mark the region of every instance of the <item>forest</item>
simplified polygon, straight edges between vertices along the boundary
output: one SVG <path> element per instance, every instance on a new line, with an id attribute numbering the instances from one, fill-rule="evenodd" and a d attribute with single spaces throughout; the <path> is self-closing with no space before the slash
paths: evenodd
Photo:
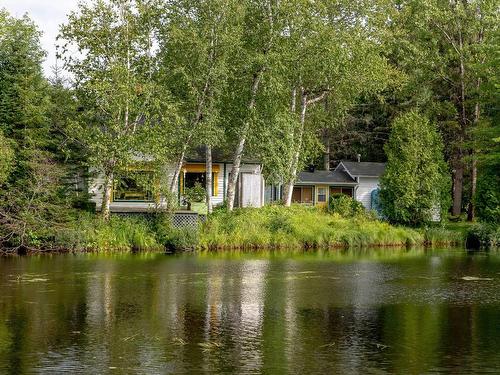
<path id="1" fill-rule="evenodd" d="M 157 182 L 142 181 L 168 200 L 166 211 L 176 210 L 176 188 L 188 151 L 202 147 L 209 162 L 216 148 L 233 156 L 224 207 L 213 208 L 214 220 L 205 227 L 205 247 L 217 246 L 214 231 L 248 211 L 235 208 L 235 186 L 244 155 L 260 159 L 266 182 L 284 186 L 281 206 L 261 209 L 269 226 L 277 220 L 295 220 L 289 214 L 310 215 L 304 208 L 289 208 L 297 173 L 305 168 L 330 169 L 343 159 L 388 162 L 381 184 L 384 219 L 363 218 L 381 225 L 377 232 L 409 227 L 398 243 L 425 241 L 415 230 L 429 226 L 429 211 L 438 204 L 443 224 L 469 225 L 479 234 L 500 237 L 500 6 L 493 0 L 85 0 L 69 15 L 56 40 L 58 62 L 51 72 L 44 72 L 41 65 L 46 55 L 40 44 L 41 30 L 28 15 L 17 18 L 0 9 L 0 248 L 19 250 L 31 249 L 112 247 L 113 241 L 95 239 L 115 231 L 141 236 L 141 226 L 162 227 L 164 218 L 150 223 L 109 217 L 113 181 L 144 154 Z M 92 207 L 84 181 L 97 172 L 105 176 L 103 207 Z M 169 181 L 160 178 L 165 164 L 176 166 Z M 162 245 L 173 238 L 172 231 L 150 241 Z M 329 240 L 314 240 L 304 235 L 303 243 L 331 244 Z M 191 241 L 185 232 L 173 242 Z M 336 222 L 356 216 L 350 211 Z M 271 237 L 261 245 L 274 245 Z M 149 239 L 143 239 L 141 247 L 147 248 Z M 207 178 L 207 195 L 212 182 Z"/>

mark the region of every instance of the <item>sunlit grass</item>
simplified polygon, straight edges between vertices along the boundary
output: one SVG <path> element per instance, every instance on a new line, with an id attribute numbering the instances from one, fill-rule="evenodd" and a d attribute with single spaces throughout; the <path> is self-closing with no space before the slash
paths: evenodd
<path id="1" fill-rule="evenodd" d="M 338 247 L 393 246 L 409 246 L 433 242 L 446 243 L 453 243 L 459 240 L 457 236 L 443 229 L 429 233 L 424 230 L 393 226 L 365 215 L 347 218 L 317 208 L 300 206 L 285 207 L 276 205 L 259 208 L 249 208 L 239 209 L 232 212 L 221 211 L 214 213 L 202 229 L 200 236 L 200 247 L 207 249 L 236 248 L 305 248 Z"/>

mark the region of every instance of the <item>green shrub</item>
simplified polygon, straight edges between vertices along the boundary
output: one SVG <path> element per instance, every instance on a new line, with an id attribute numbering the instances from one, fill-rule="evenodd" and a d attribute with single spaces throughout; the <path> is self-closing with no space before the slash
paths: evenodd
<path id="1" fill-rule="evenodd" d="M 197 248 L 199 240 L 198 239 L 198 228 L 187 227 L 185 228 L 177 229 L 173 229 L 170 231 L 165 239 L 164 245 L 167 250 L 172 252 L 181 251 L 189 251 L 194 250 Z"/>
<path id="2" fill-rule="evenodd" d="M 360 215 L 362 215 L 366 213 L 365 209 L 362 203 L 344 194 L 335 194 L 330 197 L 329 202 L 328 208 L 330 212 L 339 214 L 344 217 L 350 217 Z"/>
<path id="3" fill-rule="evenodd" d="M 443 157 L 443 143 L 435 125 L 431 123 L 427 118 L 414 111 L 399 116 L 393 123 L 390 137 L 384 148 L 388 160 L 386 169 L 381 179 L 380 201 L 383 216 L 391 222 L 415 227 L 432 222 L 436 210 L 443 212 L 449 207 L 451 181 L 446 163 Z"/>
<path id="4" fill-rule="evenodd" d="M 500 247 L 500 226 L 492 224 L 487 224 L 483 223 L 481 224 L 477 224 L 473 226 L 468 230 L 466 240 L 466 247 L 472 249 L 487 248 Z"/>
<path id="5" fill-rule="evenodd" d="M 477 185 L 477 192 L 475 198 L 476 209 L 478 217 L 484 222 L 500 224 L 500 174 L 496 171 L 486 171 L 483 175 L 479 177 Z"/>
<path id="6" fill-rule="evenodd" d="M 184 189 L 183 196 L 188 203 L 201 202 L 205 200 L 206 195 L 206 191 L 201 184 L 197 182 L 193 187 Z"/>

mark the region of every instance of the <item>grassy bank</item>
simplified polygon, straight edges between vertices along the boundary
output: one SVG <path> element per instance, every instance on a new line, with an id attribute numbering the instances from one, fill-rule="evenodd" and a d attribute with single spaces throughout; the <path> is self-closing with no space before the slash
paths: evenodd
<path id="1" fill-rule="evenodd" d="M 293 206 L 289 208 L 281 206 L 268 206 L 258 209 L 249 208 L 236 210 L 232 212 L 220 211 L 213 214 L 208 222 L 202 227 L 199 242 L 200 247 L 206 249 L 215 249 L 236 248 L 241 249 L 264 248 L 305 248 L 338 247 L 387 246 L 407 246 L 431 244 L 438 244 L 443 245 L 462 242 L 464 237 L 459 233 L 450 231 L 443 228 L 416 229 L 394 226 L 372 218 L 368 215 L 359 215 L 349 218 L 327 212 L 313 207 Z"/>
<path id="2" fill-rule="evenodd" d="M 374 218 L 364 212 L 342 216 L 337 213 L 330 213 L 322 209 L 311 207 L 297 206 L 287 207 L 274 205 L 261 208 L 250 208 L 238 209 L 231 212 L 219 209 L 203 224 L 198 228 L 175 229 L 171 225 L 168 215 L 128 216 L 112 216 L 109 222 L 105 222 L 95 215 L 82 212 L 67 228 L 55 230 L 49 237 L 33 237 L 37 241 L 27 245 L 31 251 L 67 251 L 74 252 L 97 251 L 109 252 L 114 251 L 169 251 L 233 249 L 293 249 L 367 247 L 385 247 L 394 246 L 403 247 L 429 245 L 447 245 L 464 243 L 465 231 L 459 230 L 450 230 L 442 226 L 423 229 L 415 229 L 390 225 Z"/>

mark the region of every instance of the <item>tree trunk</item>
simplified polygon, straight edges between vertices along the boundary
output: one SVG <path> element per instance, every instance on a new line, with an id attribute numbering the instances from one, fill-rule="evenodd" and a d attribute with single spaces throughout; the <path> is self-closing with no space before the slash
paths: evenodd
<path id="1" fill-rule="evenodd" d="M 248 117 L 244 124 L 235 153 L 228 183 L 227 194 L 227 206 L 229 211 L 233 211 L 234 205 L 237 179 L 240 172 L 241 162 L 247 135 L 250 125 L 252 112 L 255 107 L 257 91 L 258 91 L 261 79 L 264 69 L 262 68 L 254 75 L 253 79 L 250 100 L 248 106 Z"/>
<path id="2" fill-rule="evenodd" d="M 461 214 L 462 204 L 463 180 L 463 174 L 464 170 L 463 163 L 461 159 L 461 152 L 458 157 L 459 159 L 454 162 L 456 162 L 455 169 L 453 175 L 453 202 L 452 213 L 454 216 L 458 216 Z"/>
<path id="3" fill-rule="evenodd" d="M 471 195 L 468 207 L 467 218 L 468 221 L 473 221 L 475 217 L 475 206 L 474 201 L 476 192 L 477 180 L 477 161 L 473 150 L 472 152 L 471 175 Z"/>
<path id="4" fill-rule="evenodd" d="M 101 209 L 101 216 L 105 221 L 109 220 L 110 214 L 110 206 L 112 198 L 113 186 L 114 173 L 112 172 L 108 172 L 105 177 L 105 182 L 103 188 L 104 188 L 103 195 L 103 199 Z"/>
<path id="5" fill-rule="evenodd" d="M 172 194 L 176 188 L 177 187 L 180 174 L 184 161 L 185 154 L 187 147 L 187 142 L 183 147 L 183 149 L 174 169 L 174 173 L 171 181 L 169 190 Z"/>
<path id="6" fill-rule="evenodd" d="M 301 99 L 301 104 L 300 123 L 296 139 L 295 138 L 296 146 L 291 163 L 289 176 L 288 177 L 288 181 L 285 182 L 284 187 L 283 199 L 285 206 L 290 207 L 292 199 L 293 187 L 295 182 L 301 149 L 305 123 L 306 114 L 308 102 L 307 97 L 307 92 L 306 94 L 302 88 Z"/>
<path id="7" fill-rule="evenodd" d="M 475 218 L 475 206 L 474 201 L 476 193 L 477 179 L 477 161 L 474 146 L 474 142 L 472 142 L 471 157 L 472 161 L 471 162 L 471 194 L 470 201 L 468 207 L 467 220 L 472 222 Z M 480 106 L 478 102 L 475 104 L 474 117 L 474 125 L 477 126 L 479 122 L 480 116 Z M 480 78 L 477 81 L 477 89 L 479 92 L 481 82 Z"/>
<path id="8" fill-rule="evenodd" d="M 212 213 L 212 200 L 211 202 L 212 194 L 212 182 L 213 184 L 212 177 L 212 149 L 210 145 L 206 145 L 206 196 L 207 210 L 208 214 Z"/>
<path id="9" fill-rule="evenodd" d="M 330 141 L 328 132 L 327 131 L 324 138 L 325 142 L 325 150 L 323 159 L 324 165 L 324 170 L 329 171 L 330 169 Z"/>
<path id="10" fill-rule="evenodd" d="M 308 94 L 302 86 L 301 91 L 300 123 L 296 137 L 294 133 L 296 147 L 290 165 L 290 172 L 288 178 L 284 185 L 283 200 L 285 206 L 290 206 L 292 198 L 293 188 L 296 178 L 299 162 L 301 150 L 302 150 L 303 136 L 305 129 L 305 123 L 307 108 L 308 106 L 318 102 L 325 98 L 329 90 L 325 90 L 319 95 L 311 99 L 308 99 Z"/>

